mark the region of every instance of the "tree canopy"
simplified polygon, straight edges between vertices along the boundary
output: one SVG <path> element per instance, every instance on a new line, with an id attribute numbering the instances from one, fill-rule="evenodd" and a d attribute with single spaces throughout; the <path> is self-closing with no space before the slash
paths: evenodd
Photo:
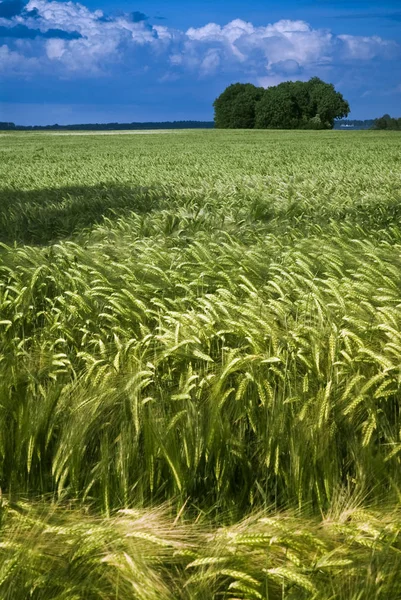
<path id="1" fill-rule="evenodd" d="M 264 129 L 268 128 L 287 129 L 333 129 L 335 119 L 346 117 L 350 111 L 349 104 L 340 93 L 335 90 L 334 86 L 315 77 L 306 82 L 297 81 L 293 82 L 289 81 L 266 89 L 249 84 L 236 83 L 228 86 L 220 96 L 214 101 L 215 117 L 215 127 L 220 128 L 253 128 Z"/>
<path id="2" fill-rule="evenodd" d="M 264 93 L 264 88 L 255 86 L 251 84 L 246 84 L 236 83 L 227 87 L 221 95 L 214 101 L 215 115 L 215 126 L 218 128 L 254 128 L 255 124 L 255 110 L 257 103 L 262 97 Z"/>
<path id="3" fill-rule="evenodd" d="M 401 130 L 401 118 L 396 119 L 391 117 L 387 113 L 381 117 L 375 120 L 374 127 L 375 129 L 386 130 Z"/>

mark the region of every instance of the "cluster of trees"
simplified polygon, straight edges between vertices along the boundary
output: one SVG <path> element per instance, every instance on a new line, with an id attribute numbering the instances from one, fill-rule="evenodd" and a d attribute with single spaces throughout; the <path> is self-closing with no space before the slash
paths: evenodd
<path id="1" fill-rule="evenodd" d="M 0 131 L 11 130 L 12 130 L 16 129 L 16 125 L 12 122 L 0 122 Z"/>
<path id="2" fill-rule="evenodd" d="M 264 129 L 268 128 L 287 129 L 333 129 L 335 119 L 347 117 L 350 111 L 349 104 L 340 93 L 335 90 L 334 86 L 315 77 L 306 82 L 297 81 L 293 82 L 289 81 L 267 89 L 249 84 L 236 83 L 228 86 L 213 104 L 215 112 L 215 128 L 249 128 Z"/>
<path id="3" fill-rule="evenodd" d="M 374 129 L 387 130 L 401 130 L 401 118 L 393 118 L 386 114 L 384 116 L 375 120 L 374 125 Z"/>

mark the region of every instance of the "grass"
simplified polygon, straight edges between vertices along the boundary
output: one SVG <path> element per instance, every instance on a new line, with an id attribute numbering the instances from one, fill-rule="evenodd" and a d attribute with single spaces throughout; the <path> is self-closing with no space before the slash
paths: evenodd
<path id="1" fill-rule="evenodd" d="M 401 424 L 400 410 L 401 302 L 401 180 L 399 172 L 401 139 L 396 133 L 358 132 L 241 132 L 206 131 L 157 136 L 56 136 L 17 134 L 4 137 L 0 147 L 0 481 L 3 499 L 0 511 L 0 597 L 9 599 L 178 599 L 359 600 L 401 598 L 400 572 Z"/>

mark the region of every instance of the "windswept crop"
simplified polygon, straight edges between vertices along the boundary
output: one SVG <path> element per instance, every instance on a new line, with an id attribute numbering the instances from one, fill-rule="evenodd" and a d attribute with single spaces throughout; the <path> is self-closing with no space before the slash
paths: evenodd
<path id="1" fill-rule="evenodd" d="M 0 511 L 0 598 L 79 599 L 204 598 L 362 600 L 400 598 L 401 410 L 401 210 L 400 139 L 397 134 L 222 132 L 212 131 L 155 136 L 74 137 L 19 134 L 2 138 L 0 150 L 0 484 L 3 499 Z"/>

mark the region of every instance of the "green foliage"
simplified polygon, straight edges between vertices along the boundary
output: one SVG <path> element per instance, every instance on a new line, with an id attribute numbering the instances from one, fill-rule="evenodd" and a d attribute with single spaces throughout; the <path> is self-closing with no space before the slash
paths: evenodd
<path id="1" fill-rule="evenodd" d="M 319 115 L 321 121 L 324 127 L 322 128 L 333 128 L 335 119 L 348 116 L 350 109 L 348 102 L 346 102 L 341 94 L 337 92 L 332 84 L 327 84 L 315 76 L 305 84 L 309 94 L 309 112 L 308 116 L 312 119 L 314 115 Z"/>
<path id="2" fill-rule="evenodd" d="M 0 151 L 0 420 L 0 597 L 8 599 L 93 598 L 279 599 L 366 600 L 399 597 L 399 510 L 401 479 L 400 355 L 401 351 L 400 285 L 401 249 L 399 186 L 394 177 L 400 154 L 399 136 L 379 133 L 207 131 L 160 135 L 96 136 L 9 134 Z M 148 507 L 169 503 L 162 514 Z M 135 506 L 147 511 L 128 513 Z"/>
<path id="3" fill-rule="evenodd" d="M 346 117 L 351 109 L 340 93 L 335 91 L 334 86 L 315 77 L 306 82 L 297 81 L 293 82 L 289 81 L 266 89 L 256 88 L 250 84 L 235 84 L 228 87 L 215 101 L 215 125 L 219 128 L 297 129 L 333 129 L 335 119 Z"/>
<path id="4" fill-rule="evenodd" d="M 391 117 L 386 113 L 384 116 L 375 120 L 374 125 L 374 129 L 385 130 L 401 130 L 401 118 L 396 119 Z"/>
<path id="5" fill-rule="evenodd" d="M 256 118 L 255 127 L 259 129 L 273 128 L 280 129 L 295 129 L 299 127 L 300 120 L 302 116 L 301 109 L 292 91 L 290 82 L 273 87 L 267 88 L 256 108 Z"/>
<path id="6" fill-rule="evenodd" d="M 214 101 L 215 119 L 215 128 L 252 129 L 255 124 L 255 112 L 256 104 L 262 96 L 264 92 L 264 88 L 258 88 L 250 84 L 245 84 L 238 83 L 228 86 L 220 96 Z"/>

